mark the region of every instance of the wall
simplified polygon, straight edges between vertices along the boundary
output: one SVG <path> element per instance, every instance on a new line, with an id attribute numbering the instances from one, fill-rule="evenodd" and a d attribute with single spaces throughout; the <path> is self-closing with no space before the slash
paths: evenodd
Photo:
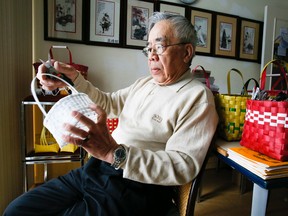
<path id="1" fill-rule="evenodd" d="M 1 104 L 0 109 L 0 213 L 1 215 L 7 204 L 14 198 L 22 193 L 22 169 L 20 151 L 20 113 L 21 100 L 30 93 L 29 86 L 31 78 L 32 44 L 32 1 L 14 0 L 0 0 L 0 24 L 1 28 L 0 41 L 0 66 L 1 64 L 0 77 L 1 82 L 0 89 L 1 92 L 0 97 Z"/>
<path id="2" fill-rule="evenodd" d="M 89 66 L 89 80 L 102 90 L 107 91 L 113 91 L 126 86 L 133 82 L 138 77 L 148 74 L 147 60 L 139 50 L 112 48 L 97 46 L 91 46 L 65 43 L 71 48 L 74 61 L 78 63 L 84 64 Z M 252 19 L 264 21 L 264 8 L 265 4 L 284 5 L 288 6 L 288 2 L 280 0 L 268 1 L 270 0 L 233 0 L 200 0 L 192 6 L 215 11 L 222 12 Z M 243 74 L 246 81 L 249 77 L 259 78 L 260 64 L 220 58 L 215 58 L 200 56 L 196 56 L 191 67 L 201 64 L 208 70 L 211 70 L 213 75 L 216 79 L 216 83 L 220 86 L 220 92 L 227 92 L 227 84 L 226 77 L 227 71 L 233 67 L 238 68 Z M 43 8 L 42 1 L 34 1 L 36 9 L 34 14 L 37 19 L 35 19 L 35 27 L 34 56 L 35 62 L 39 58 L 47 58 L 47 53 L 50 46 L 55 44 L 59 45 L 64 43 L 57 43 L 43 40 Z M 238 93 L 241 89 L 241 82 L 237 82 L 238 78 L 236 74 L 233 78 L 237 78 L 232 82 L 233 90 Z M 178 0 L 168 0 L 166 1 L 181 4 Z"/>

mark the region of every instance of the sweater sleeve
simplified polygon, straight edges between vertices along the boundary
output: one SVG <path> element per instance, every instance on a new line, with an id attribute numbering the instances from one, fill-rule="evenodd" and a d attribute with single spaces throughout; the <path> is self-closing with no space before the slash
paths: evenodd
<path id="1" fill-rule="evenodd" d="M 120 90 L 119 91 L 110 93 L 104 92 L 99 89 L 87 80 L 85 80 L 83 76 L 78 76 L 74 82 L 75 88 L 80 92 L 86 93 L 93 102 L 98 105 L 102 107 L 110 118 L 115 118 L 119 116 L 124 105 L 125 101 L 126 98 L 129 93 L 130 89 L 130 87 Z"/>

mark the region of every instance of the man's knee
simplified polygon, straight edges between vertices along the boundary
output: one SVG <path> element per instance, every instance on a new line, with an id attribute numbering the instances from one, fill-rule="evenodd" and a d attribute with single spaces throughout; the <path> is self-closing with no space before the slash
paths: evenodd
<path id="1" fill-rule="evenodd" d="M 19 204 L 18 197 L 17 199 L 13 201 L 8 205 L 4 211 L 2 216 L 16 216 L 23 215 L 23 211 L 22 213 L 21 208 Z"/>

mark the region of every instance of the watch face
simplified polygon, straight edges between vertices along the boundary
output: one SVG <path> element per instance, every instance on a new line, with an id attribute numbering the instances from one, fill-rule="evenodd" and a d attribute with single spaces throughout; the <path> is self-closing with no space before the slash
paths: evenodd
<path id="1" fill-rule="evenodd" d="M 113 156 L 114 162 L 110 165 L 116 169 L 119 169 L 119 167 L 121 164 L 122 163 L 126 160 L 126 151 L 125 147 L 122 146 L 122 145 L 118 145 L 120 146 L 114 151 Z"/>
<path id="2" fill-rule="evenodd" d="M 115 152 L 115 156 L 120 159 L 125 158 L 126 157 L 126 153 L 125 149 L 121 148 L 118 148 Z"/>
<path id="3" fill-rule="evenodd" d="M 182 2 L 187 4 L 191 4 L 195 2 L 196 1 L 198 0 L 179 0 Z"/>

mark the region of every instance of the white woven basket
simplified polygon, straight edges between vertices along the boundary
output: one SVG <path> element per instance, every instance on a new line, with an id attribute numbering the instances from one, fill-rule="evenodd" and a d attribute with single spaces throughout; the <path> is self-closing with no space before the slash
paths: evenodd
<path id="1" fill-rule="evenodd" d="M 72 94 L 65 97 L 56 102 L 49 111 L 48 114 L 40 102 L 35 91 L 35 83 L 36 77 L 32 80 L 31 85 L 31 91 L 36 103 L 43 114 L 45 116 L 43 124 L 53 135 L 60 147 L 61 148 L 68 144 L 62 138 L 63 135 L 72 135 L 62 127 L 66 123 L 73 125 L 81 129 L 88 131 L 88 129 L 86 126 L 79 122 L 71 115 L 72 111 L 77 111 L 83 114 L 95 122 L 97 121 L 97 114 L 89 108 L 89 105 L 93 103 L 86 93 L 79 93 L 76 89 L 67 82 L 61 78 L 51 74 L 43 73 L 43 75 L 51 76 L 56 78 L 68 85 L 72 92 Z"/>

